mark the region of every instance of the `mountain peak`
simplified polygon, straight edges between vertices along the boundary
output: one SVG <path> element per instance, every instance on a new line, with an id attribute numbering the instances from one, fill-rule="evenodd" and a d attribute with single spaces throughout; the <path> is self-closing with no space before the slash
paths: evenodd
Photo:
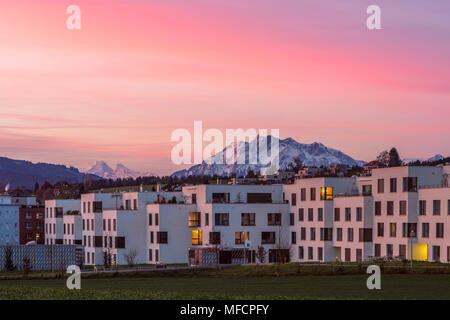
<path id="1" fill-rule="evenodd" d="M 117 163 L 115 171 L 104 161 L 100 160 L 96 161 L 95 165 L 86 172 L 92 174 L 96 175 L 105 179 L 114 179 L 112 180 L 121 179 L 133 178 L 135 179 L 139 177 L 150 176 L 155 175 L 149 172 L 144 173 L 136 171 L 131 170 L 121 163 Z"/>
<path id="2" fill-rule="evenodd" d="M 332 164 L 344 164 L 350 166 L 362 166 L 365 162 L 356 160 L 340 151 L 326 146 L 319 142 L 315 142 L 310 144 L 302 144 L 290 137 L 279 141 L 279 166 L 282 171 L 296 165 L 299 159 L 304 165 L 317 167 L 324 166 L 329 166 Z M 172 176 L 183 177 L 193 175 L 209 175 L 228 176 L 232 174 L 236 174 L 236 176 L 245 176 L 251 170 L 257 174 L 268 168 L 260 164 L 250 164 L 247 160 L 245 164 L 237 164 L 238 153 L 249 151 L 246 145 L 258 143 L 256 139 L 247 143 L 238 143 L 243 147 L 235 149 L 237 154 L 230 159 L 234 160 L 223 164 L 208 164 L 204 163 L 196 165 L 187 170 L 182 170 L 174 173 Z M 228 146 L 212 157 L 215 159 L 226 159 L 226 150 L 231 146 Z M 267 139 L 277 139 L 268 135 Z M 246 153 L 246 159 L 248 158 Z"/>

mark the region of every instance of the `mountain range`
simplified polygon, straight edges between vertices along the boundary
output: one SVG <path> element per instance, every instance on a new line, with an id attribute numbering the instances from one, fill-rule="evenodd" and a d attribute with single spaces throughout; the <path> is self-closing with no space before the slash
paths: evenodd
<path id="1" fill-rule="evenodd" d="M 0 183 L 5 185 L 9 184 L 11 188 L 20 187 L 26 187 L 32 189 L 37 181 L 41 186 L 44 181 L 48 181 L 54 183 L 61 181 L 65 181 L 69 183 L 79 183 L 86 179 L 100 179 L 100 177 L 80 172 L 77 168 L 60 165 L 44 163 L 34 163 L 22 160 L 16 160 L 4 157 L 0 157 Z"/>
<path id="2" fill-rule="evenodd" d="M 256 173 L 269 169 L 268 165 L 254 164 L 249 164 L 248 157 L 248 151 L 253 144 L 258 144 L 258 138 L 248 142 L 241 141 L 227 146 L 220 152 L 211 157 L 208 161 L 192 166 L 191 168 L 178 171 L 172 174 L 172 177 L 185 177 L 193 175 L 208 175 L 229 176 L 234 173 L 237 176 L 245 176 L 251 170 Z M 322 166 L 328 166 L 332 164 L 344 164 L 350 166 L 363 166 L 366 162 L 354 159 L 340 151 L 326 146 L 318 142 L 307 144 L 300 143 L 290 137 L 279 141 L 279 169 L 284 170 L 295 165 L 298 160 L 302 161 L 303 165 L 319 167 Z M 237 159 L 243 152 L 246 156 L 246 160 L 245 164 L 238 164 Z M 276 137 L 268 136 L 266 142 L 269 142 Z M 223 159 L 222 164 L 218 164 L 218 159 Z M 270 142 L 267 149 L 270 151 Z M 258 153 L 259 156 L 259 147 L 257 147 Z M 230 159 L 230 155 L 235 158 Z"/>
<path id="3" fill-rule="evenodd" d="M 156 174 L 149 172 L 142 172 L 134 171 L 126 167 L 122 164 L 117 164 L 116 169 L 112 169 L 106 162 L 102 161 L 96 161 L 93 167 L 86 171 L 85 173 L 95 175 L 105 179 L 112 179 L 114 180 L 119 179 L 134 178 L 152 176 L 156 176 Z"/>

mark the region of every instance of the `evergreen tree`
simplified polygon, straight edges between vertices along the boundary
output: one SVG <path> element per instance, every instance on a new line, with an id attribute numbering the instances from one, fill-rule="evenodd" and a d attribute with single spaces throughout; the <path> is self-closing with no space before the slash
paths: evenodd
<path id="1" fill-rule="evenodd" d="M 389 152 L 389 166 L 392 167 L 401 166 L 402 164 L 402 162 L 399 156 L 397 149 L 394 146 Z"/>

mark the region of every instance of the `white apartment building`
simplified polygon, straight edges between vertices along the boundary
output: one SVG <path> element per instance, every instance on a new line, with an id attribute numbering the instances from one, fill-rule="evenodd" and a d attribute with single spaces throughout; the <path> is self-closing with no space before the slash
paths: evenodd
<path id="1" fill-rule="evenodd" d="M 6 194 L 4 195 L 0 195 L 0 245 L 16 245 L 20 244 L 19 221 L 19 211 L 20 205 L 13 204 L 12 198 Z"/>
<path id="2" fill-rule="evenodd" d="M 46 239 L 52 243 L 82 243 L 85 248 L 85 265 L 103 265 L 105 254 L 110 254 L 112 264 L 127 265 L 127 256 L 134 255 L 134 264 L 175 263 L 189 263 L 192 252 L 208 248 L 241 250 L 247 240 L 249 257 L 253 262 L 258 246 L 264 247 L 267 253 L 266 262 L 275 262 L 282 256 L 288 256 L 289 260 L 301 262 L 358 261 L 387 256 L 412 258 L 419 260 L 450 262 L 450 166 L 431 167 L 400 167 L 373 169 L 370 176 L 354 177 L 331 177 L 297 179 L 293 185 L 204 185 L 184 186 L 180 192 L 150 192 L 94 193 L 82 195 L 81 200 L 55 200 L 46 202 Z M 223 263 L 231 263 L 230 259 L 224 254 L 219 260 Z M 64 214 L 74 210 L 80 210 L 82 215 Z"/>
<path id="3" fill-rule="evenodd" d="M 410 258 L 411 252 L 415 260 L 450 262 L 450 191 L 448 177 L 450 166 L 426 167 L 398 167 L 373 169 L 371 176 L 347 178 L 322 178 L 298 179 L 294 185 L 286 185 L 284 189 L 290 200 L 293 219 L 291 229 L 292 247 L 297 247 L 297 254 L 291 255 L 293 261 L 355 261 L 377 257 L 399 257 Z"/>
<path id="4" fill-rule="evenodd" d="M 52 244 L 69 244 L 67 239 L 71 239 L 72 244 L 81 244 L 75 241 L 75 233 L 77 220 L 75 217 L 80 211 L 80 200 L 45 200 L 45 243 L 49 245 Z"/>

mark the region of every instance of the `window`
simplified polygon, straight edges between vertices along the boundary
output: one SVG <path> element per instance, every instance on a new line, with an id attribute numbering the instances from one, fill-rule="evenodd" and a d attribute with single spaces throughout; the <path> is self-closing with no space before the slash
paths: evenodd
<path id="1" fill-rule="evenodd" d="M 292 193 L 291 196 L 291 202 L 292 206 L 296 206 L 296 193 Z"/>
<path id="2" fill-rule="evenodd" d="M 160 244 L 167 244 L 168 242 L 168 232 L 157 232 L 157 243 Z"/>
<path id="3" fill-rule="evenodd" d="M 272 194 L 270 193 L 247 193 L 247 203 L 272 203 Z"/>
<path id="4" fill-rule="evenodd" d="M 93 204 L 93 212 L 96 213 L 101 213 L 102 211 L 102 202 L 100 201 L 95 201 L 91 204 Z"/>
<path id="5" fill-rule="evenodd" d="M 441 209 L 441 201 L 439 200 L 433 200 L 433 215 L 440 215 Z"/>
<path id="6" fill-rule="evenodd" d="M 296 232 L 291 232 L 291 244 L 296 244 L 296 240 L 297 238 Z"/>
<path id="7" fill-rule="evenodd" d="M 375 244 L 374 248 L 375 250 L 374 249 L 375 253 L 375 257 L 380 257 L 381 255 L 381 245 L 379 244 Z"/>
<path id="8" fill-rule="evenodd" d="M 323 260 L 323 249 L 324 248 L 320 247 L 318 249 L 318 260 Z"/>
<path id="9" fill-rule="evenodd" d="M 314 211 L 313 213 L 313 208 L 308 208 L 308 221 L 313 221 Z"/>
<path id="10" fill-rule="evenodd" d="M 372 242 L 372 229 L 370 228 L 360 228 L 359 231 L 359 242 Z"/>
<path id="11" fill-rule="evenodd" d="M 419 215 L 426 215 L 426 200 L 419 200 Z"/>
<path id="12" fill-rule="evenodd" d="M 321 187 L 320 196 L 320 200 L 333 200 L 333 187 Z"/>
<path id="13" fill-rule="evenodd" d="M 407 213 L 407 201 L 403 200 L 399 202 L 400 210 L 400 215 L 406 215 Z"/>
<path id="14" fill-rule="evenodd" d="M 152 261 L 153 258 L 152 249 L 149 249 L 149 261 Z"/>
<path id="15" fill-rule="evenodd" d="M 304 258 L 304 248 L 303 246 L 299 246 L 298 249 L 298 259 L 303 260 Z"/>
<path id="16" fill-rule="evenodd" d="M 152 230 L 150 233 L 150 243 L 154 243 L 154 233 Z"/>
<path id="17" fill-rule="evenodd" d="M 399 245 L 399 256 L 405 259 L 406 257 L 406 245 Z"/>
<path id="18" fill-rule="evenodd" d="M 356 210 L 356 220 L 358 221 L 362 221 L 362 207 L 357 207 Z"/>
<path id="19" fill-rule="evenodd" d="M 298 213 L 299 217 L 299 221 L 304 221 L 304 210 L 303 208 L 299 208 L 299 215 Z"/>
<path id="20" fill-rule="evenodd" d="M 303 227 L 301 229 L 301 240 L 306 240 L 306 229 L 307 228 Z"/>
<path id="21" fill-rule="evenodd" d="M 387 201 L 387 215 L 392 215 L 390 216 L 394 215 L 394 202 L 392 201 Z"/>
<path id="22" fill-rule="evenodd" d="M 352 242 L 353 242 L 354 237 L 354 233 L 353 228 L 348 228 L 347 231 L 347 241 Z"/>
<path id="23" fill-rule="evenodd" d="M 210 232 L 209 235 L 209 243 L 212 245 L 219 245 L 221 242 L 221 233 L 219 232 Z"/>
<path id="24" fill-rule="evenodd" d="M 212 202 L 215 203 L 230 203 L 230 193 L 212 193 Z"/>
<path id="25" fill-rule="evenodd" d="M 384 193 L 384 179 L 378 179 L 378 185 L 377 183 L 378 189 L 378 193 Z"/>
<path id="26" fill-rule="evenodd" d="M 294 226 L 295 224 L 295 220 L 294 213 L 290 213 L 290 226 Z"/>
<path id="27" fill-rule="evenodd" d="M 103 231 L 106 231 L 106 220 L 104 219 L 102 220 L 103 224 Z"/>
<path id="28" fill-rule="evenodd" d="M 241 225 L 244 226 L 255 226 L 255 213 L 242 213 L 241 216 Z"/>
<path id="29" fill-rule="evenodd" d="M 113 231 L 116 231 L 117 229 L 116 223 L 116 219 L 113 219 Z"/>
<path id="30" fill-rule="evenodd" d="M 158 213 L 155 213 L 155 226 L 158 226 L 159 224 L 159 217 Z"/>
<path id="31" fill-rule="evenodd" d="M 191 212 L 189 213 L 188 222 L 188 226 L 191 227 L 200 227 L 201 225 L 201 213 L 199 212 Z"/>
<path id="32" fill-rule="evenodd" d="M 197 199 L 196 194 L 192 194 L 191 197 L 191 202 L 192 204 L 196 204 L 197 203 Z"/>
<path id="33" fill-rule="evenodd" d="M 301 201 L 306 201 L 306 188 L 301 188 L 301 192 L 300 193 L 301 197 Z"/>
<path id="34" fill-rule="evenodd" d="M 131 200 L 127 199 L 129 200 L 125 200 L 125 208 L 126 210 L 130 210 L 131 208 Z"/>
<path id="35" fill-rule="evenodd" d="M 249 240 L 249 232 L 235 232 L 235 244 L 244 244 L 245 242 L 245 241 Z"/>
<path id="36" fill-rule="evenodd" d="M 422 223 L 422 237 L 424 238 L 428 238 L 429 236 L 429 223 Z"/>
<path id="37" fill-rule="evenodd" d="M 261 243 L 264 244 L 275 244 L 275 232 L 262 232 L 261 235 Z"/>
<path id="38" fill-rule="evenodd" d="M 149 222 L 149 226 L 152 226 L 152 222 L 153 224 L 152 219 L 152 215 L 150 212 L 148 215 Z"/>
<path id="39" fill-rule="evenodd" d="M 379 201 L 375 201 L 375 215 L 380 216 L 381 214 L 381 202 Z"/>
<path id="40" fill-rule="evenodd" d="M 403 180 L 403 191 L 406 192 L 417 192 L 418 177 L 404 177 Z"/>
<path id="41" fill-rule="evenodd" d="M 155 261 L 158 262 L 159 260 L 159 250 L 157 249 L 155 249 Z"/>
<path id="42" fill-rule="evenodd" d="M 326 241 L 333 241 L 333 229 L 331 228 L 320 228 L 323 229 L 323 233 L 321 230 L 321 240 Z"/>
<path id="43" fill-rule="evenodd" d="M 391 178 L 390 181 L 390 192 L 392 193 L 397 192 L 397 179 L 395 178 Z"/>
<path id="44" fill-rule="evenodd" d="M 318 208 L 318 221 L 323 221 L 323 208 Z"/>
<path id="45" fill-rule="evenodd" d="M 433 261 L 440 261 L 440 246 L 432 246 L 432 257 Z"/>
<path id="46" fill-rule="evenodd" d="M 215 216 L 215 225 L 218 226 L 228 226 L 229 224 L 229 213 L 216 213 Z"/>
<path id="47" fill-rule="evenodd" d="M 111 231 L 111 219 L 108 219 L 108 231 Z"/>
<path id="48" fill-rule="evenodd" d="M 417 223 L 402 223 L 402 236 L 405 237 L 416 237 L 417 235 Z"/>
<path id="49" fill-rule="evenodd" d="M 334 221 L 340 221 L 340 208 L 335 208 L 334 211 Z"/>
<path id="50" fill-rule="evenodd" d="M 342 228 L 337 228 L 336 231 L 337 231 L 336 234 L 336 240 L 338 241 L 342 241 Z"/>
<path id="51" fill-rule="evenodd" d="M 349 248 L 345 248 L 345 260 L 346 262 L 350 262 L 351 260 L 351 249 Z"/>
<path id="52" fill-rule="evenodd" d="M 315 241 L 316 239 L 316 231 L 315 233 L 316 229 L 314 228 L 310 228 L 310 239 L 311 241 Z"/>
<path id="53" fill-rule="evenodd" d="M 115 237 L 115 248 L 121 249 L 125 248 L 125 237 Z"/>
<path id="54" fill-rule="evenodd" d="M 209 226 L 209 213 L 205 213 L 205 221 L 204 222 L 205 226 Z"/>
<path id="55" fill-rule="evenodd" d="M 268 225 L 271 226 L 280 226 L 281 224 L 281 213 L 268 213 Z"/>
<path id="56" fill-rule="evenodd" d="M 316 199 L 316 188 L 310 188 L 310 199 L 311 201 L 315 201 Z"/>
<path id="57" fill-rule="evenodd" d="M 436 238 L 444 238 L 444 223 L 436 223 Z"/>
<path id="58" fill-rule="evenodd" d="M 25 214 L 25 218 L 28 219 L 32 219 L 32 213 L 28 212 Z"/>
<path id="59" fill-rule="evenodd" d="M 391 244 L 387 244 L 386 247 L 386 255 L 389 257 L 393 257 L 393 245 Z"/>
<path id="60" fill-rule="evenodd" d="M 345 208 L 345 221 L 351 221 L 351 208 Z"/>
<path id="61" fill-rule="evenodd" d="M 202 230 L 192 230 L 192 245 L 202 245 Z"/>
<path id="62" fill-rule="evenodd" d="M 384 223 L 377 223 L 377 236 L 379 237 L 383 237 L 384 235 Z"/>
<path id="63" fill-rule="evenodd" d="M 450 200 L 448 200 L 448 209 L 447 212 L 448 210 L 448 215 L 450 215 Z"/>
<path id="64" fill-rule="evenodd" d="M 103 241 L 102 236 L 94 236 L 94 247 L 99 248 L 101 248 L 103 246 L 102 241 L 102 239 Z"/>
<path id="65" fill-rule="evenodd" d="M 313 260 L 313 247 L 308 247 L 308 258 L 309 260 Z"/>
<path id="66" fill-rule="evenodd" d="M 138 210 L 137 201 L 137 199 L 133 199 L 133 210 Z"/>
<path id="67" fill-rule="evenodd" d="M 396 223 L 390 223 L 389 226 L 389 233 L 390 237 L 396 237 Z"/>
<path id="68" fill-rule="evenodd" d="M 363 185 L 362 188 L 362 195 L 365 196 L 371 196 L 372 194 L 372 185 Z"/>

